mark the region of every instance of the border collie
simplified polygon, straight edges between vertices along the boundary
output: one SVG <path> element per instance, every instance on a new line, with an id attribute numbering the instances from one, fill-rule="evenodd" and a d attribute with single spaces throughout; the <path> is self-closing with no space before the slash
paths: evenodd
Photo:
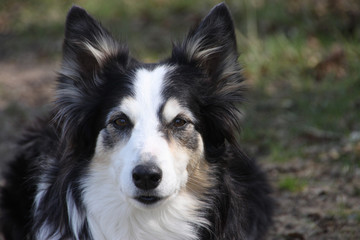
<path id="1" fill-rule="evenodd" d="M 226 4 L 218 4 L 180 43 L 174 44 L 171 57 L 154 64 L 143 63 L 131 57 L 125 44 L 118 43 L 102 25 L 81 8 L 75 6 L 69 11 L 66 22 L 62 64 L 59 74 L 55 101 L 49 117 L 38 121 L 36 125 L 28 130 L 20 142 L 17 156 L 6 176 L 6 183 L 2 190 L 2 232 L 7 239 L 53 240 L 57 239 L 132 240 L 216 240 L 262 239 L 271 221 L 272 205 L 269 186 L 263 173 L 252 159 L 248 158 L 238 146 L 239 114 L 238 105 L 243 102 L 243 79 L 239 65 L 233 21 Z"/>

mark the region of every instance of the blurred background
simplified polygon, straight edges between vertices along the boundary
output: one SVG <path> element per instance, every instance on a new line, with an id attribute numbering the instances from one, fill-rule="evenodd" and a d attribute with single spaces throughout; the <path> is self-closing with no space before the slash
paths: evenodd
<path id="1" fill-rule="evenodd" d="M 228 0 L 227 3 L 233 15 L 238 41 L 238 48 L 241 53 L 239 60 L 243 66 L 249 88 L 248 102 L 243 105 L 243 131 L 239 137 L 244 150 L 250 155 L 256 157 L 267 173 L 274 188 L 274 195 L 278 204 L 274 225 L 269 234 L 269 239 L 359 239 L 360 233 L 360 0 Z M 51 104 L 56 74 L 60 64 L 64 23 L 67 11 L 74 4 L 84 7 L 120 40 L 128 42 L 132 55 L 147 62 L 156 61 L 170 54 L 172 42 L 178 40 L 219 1 L 181 0 L 159 0 L 145 1 L 123 0 L 60 1 L 50 0 L 0 0 L 0 170 L 10 160 L 16 150 L 14 143 L 24 129 L 35 117 L 44 114 Z M 5 182 L 0 177 L 0 185 Z"/>

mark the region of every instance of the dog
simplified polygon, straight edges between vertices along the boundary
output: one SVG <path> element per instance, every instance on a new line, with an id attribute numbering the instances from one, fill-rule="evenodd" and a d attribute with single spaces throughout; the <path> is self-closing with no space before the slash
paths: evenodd
<path id="1" fill-rule="evenodd" d="M 127 46 L 115 40 L 105 28 L 82 8 L 73 5 L 67 16 L 63 49 L 63 60 L 58 76 L 54 104 L 48 116 L 39 120 L 29 128 L 19 142 L 18 152 L 6 175 L 6 183 L 1 192 L 2 231 L 6 239 L 20 239 L 53 240 L 57 239 L 162 240 L 215 240 L 263 239 L 271 223 L 273 204 L 270 187 L 264 173 L 255 162 L 242 151 L 238 143 L 239 119 L 239 106 L 244 100 L 244 79 L 238 60 L 236 39 L 232 17 L 226 5 L 222 3 L 215 6 L 201 22 L 190 30 L 184 40 L 173 45 L 171 56 L 157 63 L 143 63 L 130 56 Z"/>

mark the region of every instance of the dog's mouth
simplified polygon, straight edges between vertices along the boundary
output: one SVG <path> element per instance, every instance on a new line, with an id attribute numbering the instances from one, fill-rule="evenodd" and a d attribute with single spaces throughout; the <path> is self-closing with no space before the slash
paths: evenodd
<path id="1" fill-rule="evenodd" d="M 171 199 L 177 195 L 176 193 L 168 195 L 163 195 L 155 191 L 147 191 L 149 192 L 143 191 L 145 192 L 138 192 L 130 198 L 132 203 L 135 204 L 133 205 L 142 209 L 154 208 L 159 206 Z"/>
<path id="2" fill-rule="evenodd" d="M 143 204 L 148 205 L 154 204 L 160 201 L 161 199 L 162 201 L 162 198 L 157 196 L 150 196 L 142 195 L 135 198 L 138 202 L 139 202 Z"/>

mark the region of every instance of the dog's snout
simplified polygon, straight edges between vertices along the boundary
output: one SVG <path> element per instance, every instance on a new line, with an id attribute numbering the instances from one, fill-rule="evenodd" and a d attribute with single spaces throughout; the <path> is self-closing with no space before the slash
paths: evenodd
<path id="1" fill-rule="evenodd" d="M 143 190 L 150 190 L 155 188 L 160 184 L 162 176 L 162 172 L 160 168 L 157 166 L 153 164 L 149 165 L 139 165 L 134 168 L 132 172 L 132 176 L 135 186 Z"/>

